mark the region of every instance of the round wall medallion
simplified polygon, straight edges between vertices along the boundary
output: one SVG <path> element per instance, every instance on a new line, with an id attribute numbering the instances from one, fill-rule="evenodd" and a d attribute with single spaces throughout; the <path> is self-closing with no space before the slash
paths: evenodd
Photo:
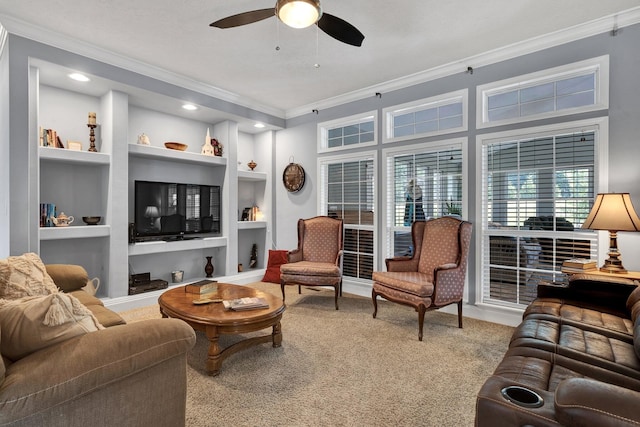
<path id="1" fill-rule="evenodd" d="M 302 166 L 296 163 L 291 163 L 285 167 L 283 174 L 283 183 L 288 192 L 296 192 L 302 189 L 305 181 L 305 172 Z"/>

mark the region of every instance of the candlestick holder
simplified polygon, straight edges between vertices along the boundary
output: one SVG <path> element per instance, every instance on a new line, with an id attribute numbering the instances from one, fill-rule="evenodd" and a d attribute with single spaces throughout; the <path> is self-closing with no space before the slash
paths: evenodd
<path id="1" fill-rule="evenodd" d="M 90 129 L 90 146 L 88 150 L 90 152 L 96 152 L 98 151 L 95 145 L 95 134 L 94 129 L 98 126 L 94 124 L 87 124 L 87 125 Z"/>

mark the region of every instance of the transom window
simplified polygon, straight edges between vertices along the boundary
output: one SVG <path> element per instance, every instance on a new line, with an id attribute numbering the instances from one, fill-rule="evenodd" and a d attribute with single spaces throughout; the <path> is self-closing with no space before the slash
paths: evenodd
<path id="1" fill-rule="evenodd" d="M 373 112 L 346 118 L 318 124 L 318 134 L 319 152 L 331 151 L 375 144 L 377 135 L 377 113 Z"/>
<path id="2" fill-rule="evenodd" d="M 478 106 L 482 114 L 478 127 L 517 122 L 607 108 L 608 104 L 608 57 L 605 56 L 544 71 L 488 84 L 478 87 L 478 100 L 483 104 Z"/>
<path id="3" fill-rule="evenodd" d="M 384 110 L 385 118 L 385 142 L 399 141 L 420 136 L 442 134 L 466 130 L 467 124 L 467 91 L 463 90 L 388 108 Z"/>

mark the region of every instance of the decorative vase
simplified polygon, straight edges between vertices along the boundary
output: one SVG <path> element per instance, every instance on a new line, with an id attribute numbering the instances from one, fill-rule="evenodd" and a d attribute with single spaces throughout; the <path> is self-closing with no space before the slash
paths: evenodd
<path id="1" fill-rule="evenodd" d="M 214 147 L 211 143 L 210 133 L 208 127 L 207 132 L 205 139 L 205 142 L 202 147 L 201 152 L 202 155 L 213 156 L 215 155 L 214 151 Z"/>
<path id="2" fill-rule="evenodd" d="M 257 167 L 257 163 L 252 160 L 246 165 L 250 168 L 251 172 L 252 171 Z"/>
<path id="3" fill-rule="evenodd" d="M 214 270 L 214 267 L 212 261 L 212 256 L 206 256 L 207 262 L 205 266 L 206 279 L 207 278 L 211 278 L 213 274 Z"/>

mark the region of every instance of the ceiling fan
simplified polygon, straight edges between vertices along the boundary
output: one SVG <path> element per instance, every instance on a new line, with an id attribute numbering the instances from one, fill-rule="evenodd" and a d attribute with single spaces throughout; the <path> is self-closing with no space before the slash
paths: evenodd
<path id="1" fill-rule="evenodd" d="M 225 29 L 250 24 L 275 16 L 287 25 L 296 28 L 305 28 L 315 24 L 328 35 L 344 43 L 355 46 L 361 46 L 365 36 L 354 26 L 338 17 L 323 12 L 319 0 L 277 0 L 275 7 L 250 11 L 223 18 L 210 24 L 210 26 Z"/>

